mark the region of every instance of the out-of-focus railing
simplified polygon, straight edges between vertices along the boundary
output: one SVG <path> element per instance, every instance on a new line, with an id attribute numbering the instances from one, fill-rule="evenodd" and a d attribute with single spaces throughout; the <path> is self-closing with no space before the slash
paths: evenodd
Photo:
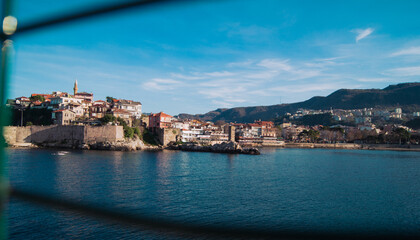
<path id="1" fill-rule="evenodd" d="M 132 215 L 121 209 L 100 208 L 93 204 L 79 203 L 56 196 L 51 196 L 11 187 L 9 184 L 6 169 L 7 160 L 4 149 L 5 143 L 3 136 L 3 127 L 0 127 L 0 222 L 0 239 L 7 239 L 7 231 L 5 205 L 9 197 L 22 201 L 52 208 L 81 213 L 88 216 L 145 230 L 163 232 L 181 237 L 192 237 L 242 239 L 382 239 L 420 239 L 420 233 L 407 235 L 400 233 L 391 234 L 387 233 L 370 233 L 319 231 L 311 231 L 267 229 L 258 229 L 211 226 L 205 226 L 180 223 L 159 218 L 152 218 L 142 214 Z M 191 0 L 138 0 L 119 2 L 113 5 L 101 6 L 62 16 L 44 19 L 25 25 L 16 25 L 17 21 L 12 14 L 12 0 L 3 0 L 2 16 L 3 26 L 0 36 L 2 43 L 2 49 L 0 83 L 0 97 L 1 101 L 0 112 L 0 126 L 5 126 L 8 120 L 8 114 L 5 110 L 5 106 L 9 76 L 9 53 L 13 43 L 11 39 L 27 32 L 34 31 L 61 24 L 84 20 L 100 15 L 113 13 L 119 11 L 137 8 L 138 9 L 166 4 L 182 2 L 200 2 Z"/>

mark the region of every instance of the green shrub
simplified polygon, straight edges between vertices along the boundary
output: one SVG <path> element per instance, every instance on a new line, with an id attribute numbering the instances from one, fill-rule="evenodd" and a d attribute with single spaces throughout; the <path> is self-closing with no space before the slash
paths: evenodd
<path id="1" fill-rule="evenodd" d="M 106 124 L 110 122 L 114 122 L 116 120 L 115 116 L 114 116 L 110 114 L 106 114 L 105 116 L 100 119 L 100 121 L 104 124 Z"/>
<path id="2" fill-rule="evenodd" d="M 123 125 L 124 133 L 124 137 L 126 138 L 130 138 L 130 139 L 134 137 L 134 129 L 125 125 L 124 127 Z"/>
<path id="3" fill-rule="evenodd" d="M 139 138 L 141 136 L 140 129 L 138 127 L 134 127 L 133 130 L 134 130 L 134 134 L 138 136 Z"/>

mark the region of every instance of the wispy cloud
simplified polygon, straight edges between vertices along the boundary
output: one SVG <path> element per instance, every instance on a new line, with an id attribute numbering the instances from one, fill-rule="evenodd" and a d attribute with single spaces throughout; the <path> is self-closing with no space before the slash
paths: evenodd
<path id="1" fill-rule="evenodd" d="M 142 84 L 144 88 L 151 90 L 155 90 L 162 91 L 170 90 L 174 89 L 178 87 L 182 84 L 182 82 L 171 79 L 170 79 L 155 78 L 151 80 Z"/>
<path id="2" fill-rule="evenodd" d="M 335 90 L 343 87 L 344 82 L 337 82 L 333 83 L 327 82 L 329 83 L 318 83 L 310 84 L 298 85 L 280 86 L 274 87 L 269 90 L 272 91 L 276 91 L 292 93 L 313 92 L 325 91 L 330 90 Z"/>
<path id="3" fill-rule="evenodd" d="M 223 72 L 211 72 L 205 73 L 203 74 L 211 77 L 226 77 L 235 75 L 236 74 L 231 72 L 225 71 L 221 71 Z"/>
<path id="4" fill-rule="evenodd" d="M 381 82 L 388 82 L 391 80 L 388 78 L 357 78 L 356 80 L 360 82 L 372 83 Z"/>
<path id="5" fill-rule="evenodd" d="M 365 38 L 371 34 L 373 33 L 374 29 L 372 28 L 369 28 L 365 29 L 356 29 L 352 31 L 358 35 L 356 37 L 355 40 L 357 42 Z"/>
<path id="6" fill-rule="evenodd" d="M 416 46 L 418 47 L 413 47 L 405 49 L 400 50 L 391 54 L 392 57 L 406 55 L 420 55 L 420 46 Z"/>
<path id="7" fill-rule="evenodd" d="M 385 71 L 385 74 L 395 76 L 405 77 L 414 76 L 420 76 L 420 66 L 416 66 L 412 67 L 407 67 L 395 68 Z"/>
<path id="8" fill-rule="evenodd" d="M 251 60 L 247 60 L 245 61 L 235 62 L 231 62 L 227 64 L 227 67 L 231 68 L 236 67 L 246 67 L 251 65 L 256 61 Z"/>
<path id="9" fill-rule="evenodd" d="M 284 60 L 276 59 L 265 59 L 261 61 L 256 65 L 261 66 L 270 69 L 280 71 L 288 71 L 292 70 L 292 66 L 288 63 L 289 61 L 289 59 Z"/>
<path id="10" fill-rule="evenodd" d="M 187 75 L 176 73 L 170 73 L 171 77 L 178 79 L 189 80 L 196 80 L 203 79 L 206 77 L 200 76 Z"/>

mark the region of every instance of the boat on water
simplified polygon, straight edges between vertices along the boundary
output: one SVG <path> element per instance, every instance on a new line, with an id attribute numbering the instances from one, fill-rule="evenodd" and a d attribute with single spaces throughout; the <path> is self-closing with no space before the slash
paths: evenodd
<path id="1" fill-rule="evenodd" d="M 69 153 L 70 152 L 64 151 L 58 151 L 58 152 L 51 154 L 54 155 L 63 156 Z"/>

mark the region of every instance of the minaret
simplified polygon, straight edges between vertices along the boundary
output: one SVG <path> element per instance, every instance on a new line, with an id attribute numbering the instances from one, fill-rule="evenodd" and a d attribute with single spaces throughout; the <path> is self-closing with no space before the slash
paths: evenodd
<path id="1" fill-rule="evenodd" d="M 76 95 L 78 90 L 78 86 L 77 79 L 75 81 L 73 91 L 74 89 L 74 95 Z"/>

